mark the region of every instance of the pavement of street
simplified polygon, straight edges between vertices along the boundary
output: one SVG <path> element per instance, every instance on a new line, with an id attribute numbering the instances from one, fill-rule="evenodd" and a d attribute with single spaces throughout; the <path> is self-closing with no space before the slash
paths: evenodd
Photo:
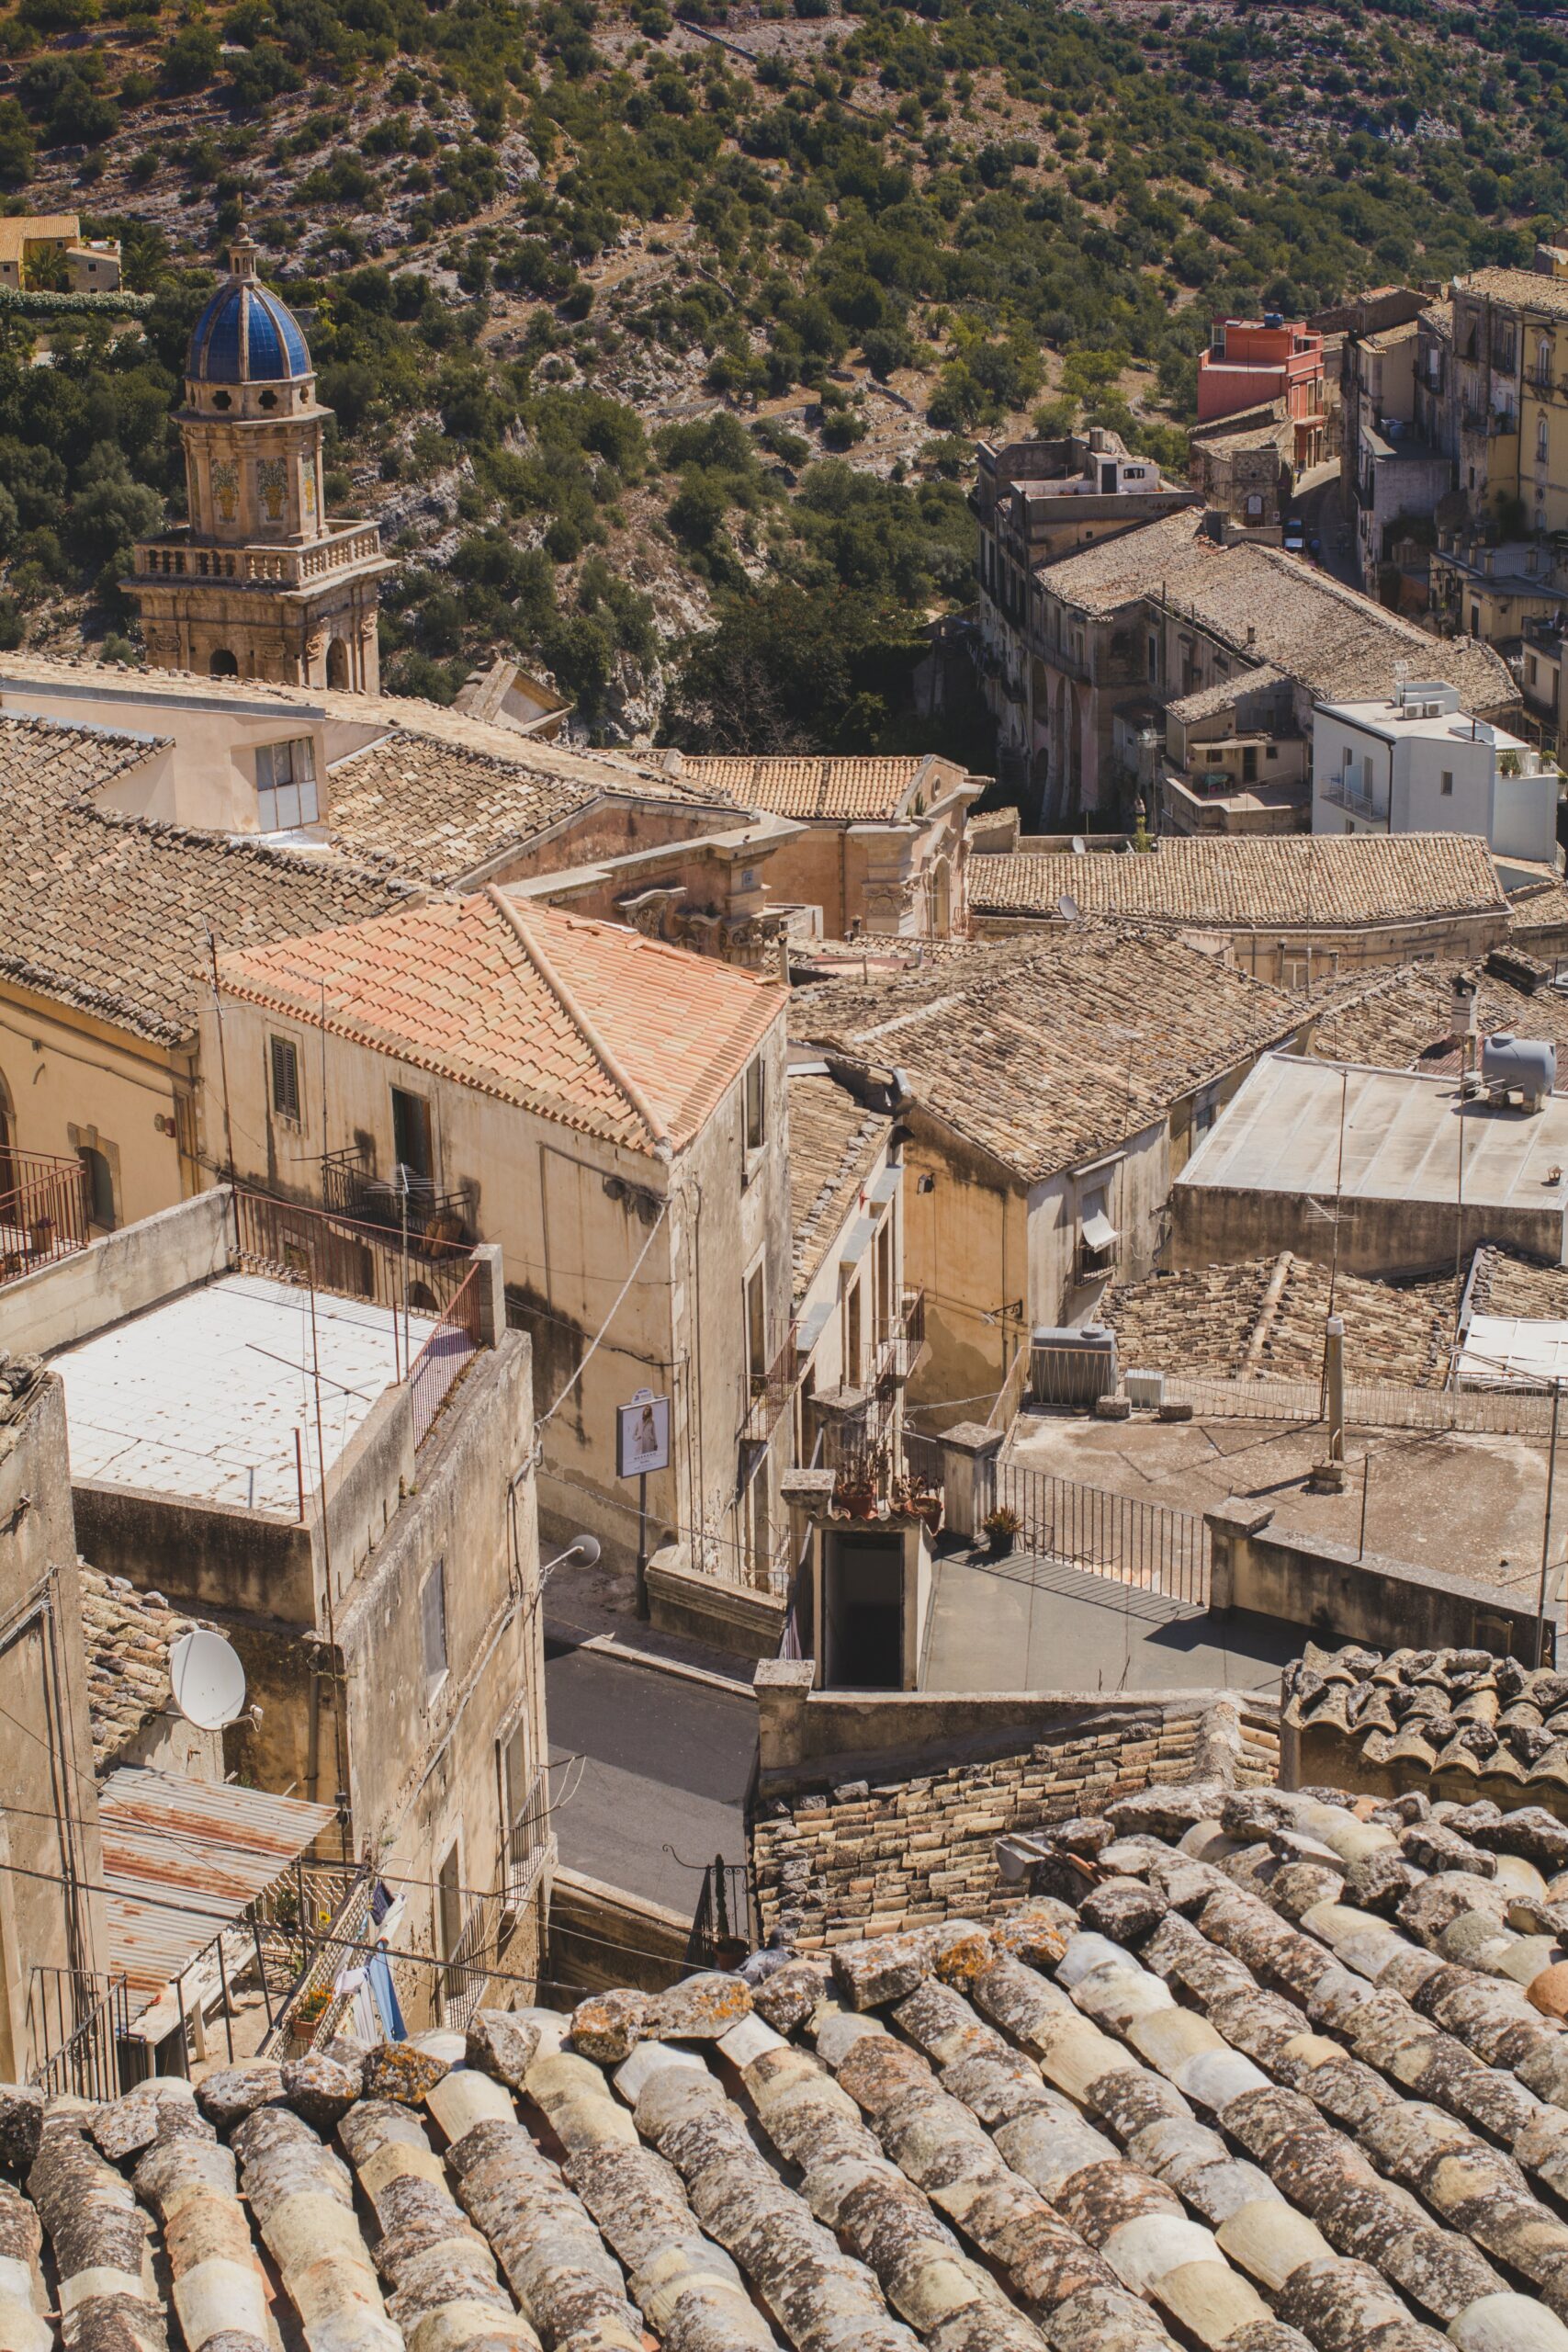
<path id="1" fill-rule="evenodd" d="M 689 1916 L 696 1906 L 704 1868 L 718 1856 L 736 1865 L 746 1860 L 745 1804 L 756 1751 L 755 1705 L 749 1694 L 639 1665 L 634 1657 L 566 1644 L 546 1632 L 546 1683 L 553 1819 L 562 1864 Z M 731 1658 L 725 1661 L 731 1675 L 745 1668 Z"/>

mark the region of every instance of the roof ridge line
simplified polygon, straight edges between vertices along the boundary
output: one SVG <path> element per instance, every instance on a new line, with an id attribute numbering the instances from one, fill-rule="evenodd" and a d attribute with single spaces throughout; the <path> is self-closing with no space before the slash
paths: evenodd
<path id="1" fill-rule="evenodd" d="M 520 910 L 493 884 L 487 886 L 485 895 L 510 925 L 533 967 L 581 1032 L 610 1080 L 625 1097 L 650 1134 L 657 1157 L 673 1158 L 673 1145 L 665 1126 L 638 1085 L 629 1075 L 523 917 Z"/>

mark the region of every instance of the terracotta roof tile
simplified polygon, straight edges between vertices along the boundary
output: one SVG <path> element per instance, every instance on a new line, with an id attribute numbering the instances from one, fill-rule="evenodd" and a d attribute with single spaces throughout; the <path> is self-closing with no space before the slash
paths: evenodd
<path id="1" fill-rule="evenodd" d="M 172 1698 L 168 1658 L 173 1644 L 199 1622 L 181 1614 L 158 1594 L 139 1592 L 125 1577 L 103 1575 L 84 1562 L 79 1570 L 89 1711 L 95 1765 L 100 1775 L 112 1768 L 146 1724 L 166 1712 Z"/>
<path id="2" fill-rule="evenodd" d="M 1558 877 L 1510 893 L 1510 930 L 1526 944 L 1532 933 L 1555 931 L 1568 925 L 1568 881 Z"/>
<path id="3" fill-rule="evenodd" d="M 256 943 L 364 917 L 407 901 L 407 886 L 341 861 L 139 820 L 95 806 L 94 794 L 162 749 L 157 741 L 0 715 L 0 809 L 5 820 L 5 859 L 0 864 L 0 971 L 39 993 L 63 1000 L 162 1043 L 181 1042 L 194 1031 L 196 1003 L 208 972 L 209 924 L 220 946 Z"/>
<path id="4" fill-rule="evenodd" d="M 705 801 L 701 786 L 630 768 L 621 771 L 584 755 L 575 759 L 517 738 L 515 755 L 506 758 L 403 726 L 335 762 L 329 775 L 327 820 L 332 838 L 348 853 L 383 860 L 415 879 L 441 886 L 464 880 L 494 859 L 605 800 L 660 799 L 701 808 Z M 723 794 L 713 791 L 709 801 L 725 806 Z"/>
<path id="5" fill-rule="evenodd" d="M 1028 853 L 972 855 L 967 868 L 969 903 L 974 910 L 1055 915 L 1061 897 L 1068 893 L 1081 910 L 1192 927 L 1241 931 L 1267 923 L 1329 930 L 1347 925 L 1418 920 L 1506 909 L 1506 902 L 1484 840 L 1458 833 L 1166 839 L 1151 853 Z"/>
<path id="6" fill-rule="evenodd" d="M 905 812 L 905 803 L 919 789 L 928 806 L 965 780 L 964 773 L 951 763 L 927 755 L 890 757 L 830 757 L 686 755 L 681 773 L 689 785 L 723 793 L 739 806 L 799 820 L 888 822 Z"/>
<path id="7" fill-rule="evenodd" d="M 1475 1651 L 1328 1652 L 1310 1646 L 1287 1679 L 1287 1717 L 1315 1767 L 1398 1799 L 1278 1786 L 1279 1709 L 1213 1692 L 1055 1704 L 1010 1755 L 782 1801 L 756 1828 L 763 1922 L 791 1921 L 794 1944 L 649 1996 L 625 1987 L 559 2010 L 479 2010 L 468 2032 L 367 2047 L 344 2035 L 298 2066 L 257 2059 L 141 2085 L 100 2103 L 8 2090 L 1 2195 L 17 2342 L 44 2342 L 62 2306 L 82 2343 L 181 2340 L 412 2346 L 819 2352 L 1562 2352 L 1564 2038 L 1562 2025 L 1562 1678 Z M 1030 1886 L 1002 1881 L 996 1849 L 1003 1830 L 1038 1840 Z"/>
<path id="8" fill-rule="evenodd" d="M 865 1067 L 902 1069 L 917 1098 L 953 1129 L 1029 1182 L 1075 1164 L 1149 1125 L 1180 1097 L 1295 1032 L 1304 1012 L 1298 1000 L 1164 934 L 1088 922 L 1014 943 L 990 944 L 863 987 L 845 980 L 798 991 L 792 1008 L 792 1034 Z"/>
<path id="9" fill-rule="evenodd" d="M 1187 509 L 1053 563 L 1040 574 L 1045 590 L 1069 606 L 1106 617 L 1141 598 L 1164 598 L 1243 657 L 1276 665 L 1324 701 L 1388 698 L 1393 693 L 1400 661 L 1455 685 L 1466 708 L 1481 713 L 1517 702 L 1517 685 L 1496 653 L 1468 639 L 1438 640 L 1304 560 L 1249 540 L 1224 548 L 1204 534 L 1200 512 Z"/>
<path id="10" fill-rule="evenodd" d="M 412 907 L 374 924 L 359 924 L 220 960 L 225 991 L 319 1026 L 324 982 L 327 1031 L 637 1151 L 655 1148 L 648 1123 L 532 956 L 497 894 L 484 893 Z M 533 902 L 506 902 L 678 1149 L 692 1140 L 784 1008 L 780 984 L 644 937 L 631 929 L 584 919 Z"/>
<path id="11" fill-rule="evenodd" d="M 870 1175 L 894 1123 L 887 1115 L 865 1109 L 844 1086 L 828 1075 L 797 1069 L 789 1078 L 789 1174 L 794 1256 L 794 1296 L 798 1305 Z"/>
<path id="12" fill-rule="evenodd" d="M 1098 1317 L 1115 1329 L 1122 1363 L 1176 1373 L 1213 1373 L 1228 1378 L 1271 1375 L 1277 1378 L 1314 1379 L 1320 1375 L 1332 1279 L 1329 1268 L 1287 1252 L 1280 1258 L 1264 1258 L 1156 1274 L 1142 1282 L 1114 1284 Z M 1344 1318 L 1347 1378 L 1440 1388 L 1447 1380 L 1456 1306 L 1452 1279 L 1400 1286 L 1340 1273 L 1332 1287 L 1335 1310 Z"/>
<path id="13" fill-rule="evenodd" d="M 1484 298 L 1501 305 L 1526 309 L 1558 317 L 1568 317 L 1568 282 L 1528 269 L 1495 266 L 1478 269 L 1453 280 L 1453 293 Z"/>
<path id="14" fill-rule="evenodd" d="M 1317 999 L 1310 1050 L 1323 1059 L 1399 1069 L 1443 1069 L 1453 1057 L 1451 993 L 1453 979 L 1462 975 L 1477 981 L 1477 1022 L 1482 1035 L 1500 1031 L 1552 1042 L 1564 1058 L 1563 1076 L 1568 1079 L 1568 998 L 1548 984 L 1544 966 L 1530 971 L 1531 960 L 1512 948 L 1491 961 L 1517 965 L 1521 974 L 1539 978 L 1534 988 L 1517 985 L 1499 971 L 1452 962 L 1407 964 L 1354 977 Z"/>

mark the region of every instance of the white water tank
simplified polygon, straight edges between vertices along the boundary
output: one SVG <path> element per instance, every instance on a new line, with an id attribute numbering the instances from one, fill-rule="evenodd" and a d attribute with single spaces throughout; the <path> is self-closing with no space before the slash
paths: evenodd
<path id="1" fill-rule="evenodd" d="M 1556 1069 L 1555 1047 L 1549 1042 L 1518 1038 L 1505 1031 L 1486 1036 L 1482 1048 L 1482 1077 L 1489 1091 L 1520 1092 L 1529 1110 L 1539 1110 L 1554 1089 Z"/>

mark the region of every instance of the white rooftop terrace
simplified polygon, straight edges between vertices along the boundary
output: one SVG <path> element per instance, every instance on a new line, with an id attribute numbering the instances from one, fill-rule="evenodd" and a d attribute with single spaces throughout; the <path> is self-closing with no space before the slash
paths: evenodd
<path id="1" fill-rule="evenodd" d="M 1568 1205 L 1568 1096 L 1554 1092 L 1538 1114 L 1492 1107 L 1483 1098 L 1462 1102 L 1457 1080 L 1274 1054 L 1262 1057 L 1177 1180 L 1178 1187 L 1210 1187 L 1309 1196 L 1331 1216 L 1337 1190 L 1347 1199 L 1453 1203 L 1458 1197 L 1462 1138 L 1462 1199 L 1466 1204 L 1551 1211 Z M 1344 1132 L 1341 1166 L 1340 1119 L 1343 1095 Z"/>
<path id="2" fill-rule="evenodd" d="M 294 1517 L 299 1509 L 301 1474 L 307 1496 L 330 1474 L 382 1394 L 407 1370 L 402 1317 L 381 1305 L 315 1292 L 313 1332 L 310 1288 L 246 1273 L 231 1272 L 62 1350 L 51 1362 L 64 1383 L 73 1475 L 78 1478 Z M 415 1355 L 434 1327 L 431 1317 L 408 1316 L 408 1351 Z M 318 1432 L 315 1373 L 319 1367 L 321 1412 Z"/>

